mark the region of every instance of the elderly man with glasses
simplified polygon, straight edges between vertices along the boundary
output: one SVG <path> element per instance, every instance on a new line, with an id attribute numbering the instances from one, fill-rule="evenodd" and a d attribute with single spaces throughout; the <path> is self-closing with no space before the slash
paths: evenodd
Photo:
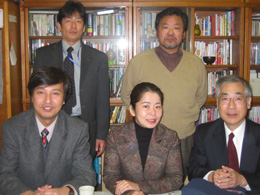
<path id="1" fill-rule="evenodd" d="M 194 140 L 194 146 L 191 153 L 188 169 L 188 174 L 190 182 L 182 191 L 183 195 L 192 194 L 192 195 L 201 194 L 229 194 L 236 193 L 245 194 L 247 193 L 260 194 L 260 125 L 253 122 L 246 118 L 247 112 L 251 108 L 252 94 L 249 84 L 237 76 L 234 75 L 220 78 L 217 83 L 216 88 L 217 107 L 221 118 L 211 122 L 199 125 L 196 130 Z"/>

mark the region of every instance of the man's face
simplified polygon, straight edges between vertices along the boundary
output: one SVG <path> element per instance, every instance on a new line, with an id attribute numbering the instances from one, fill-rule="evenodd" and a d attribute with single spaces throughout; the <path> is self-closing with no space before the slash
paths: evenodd
<path id="1" fill-rule="evenodd" d="M 50 85 L 41 85 L 35 88 L 33 92 L 32 101 L 35 111 L 35 113 L 40 122 L 46 127 L 53 123 L 61 109 L 64 103 L 64 94 L 63 83 L 58 83 L 60 84 Z"/>
<path id="2" fill-rule="evenodd" d="M 66 17 L 62 19 L 62 23 L 57 23 L 58 29 L 61 33 L 62 31 L 62 39 L 72 46 L 73 45 L 81 39 L 82 35 L 82 34 L 85 30 L 85 26 L 83 18 L 81 18 L 79 13 L 77 12 L 74 13 L 74 14 L 68 17 Z"/>
<path id="3" fill-rule="evenodd" d="M 182 42 L 185 37 L 185 33 L 183 29 L 183 22 L 181 16 L 171 15 L 170 16 L 166 16 L 162 18 L 158 26 L 158 30 L 157 30 L 156 34 L 160 43 L 160 47 L 170 54 L 172 53 L 176 53 L 178 50 Z"/>
<path id="4" fill-rule="evenodd" d="M 233 131 L 234 130 L 241 125 L 245 118 L 247 114 L 247 110 L 250 109 L 251 105 L 251 97 L 249 97 L 247 102 L 247 100 L 246 95 L 244 91 L 244 87 L 242 83 L 236 83 L 227 83 L 222 86 L 220 91 L 218 103 L 218 110 L 221 117 L 225 122 L 229 129 Z"/>

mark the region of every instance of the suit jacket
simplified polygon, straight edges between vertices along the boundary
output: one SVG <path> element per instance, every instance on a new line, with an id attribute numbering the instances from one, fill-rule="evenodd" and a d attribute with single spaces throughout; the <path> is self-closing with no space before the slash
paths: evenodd
<path id="1" fill-rule="evenodd" d="M 92 159 L 89 152 L 90 148 L 88 141 L 89 137 L 88 128 L 88 124 L 77 118 L 67 115 L 64 111 L 60 111 L 50 142 L 48 155 L 46 165 L 44 165 L 43 159 L 41 139 L 36 121 L 34 109 L 31 109 L 13 117 L 2 124 L 2 146 L 0 160 L 0 194 L 11 195 L 16 195 L 29 190 L 34 190 L 47 184 L 53 186 L 54 188 L 63 186 L 70 183 L 78 191 L 79 186 L 88 185 L 96 186 L 96 175 L 92 163 Z"/>
<path id="2" fill-rule="evenodd" d="M 85 121 L 89 124 L 91 138 L 90 142 L 91 146 L 95 148 L 95 139 L 107 140 L 106 139 L 109 127 L 109 88 L 108 67 L 107 58 L 106 54 L 86 45 L 82 44 L 81 57 L 80 90 L 81 115 L 81 119 Z M 63 62 L 62 41 L 37 49 L 36 53 L 36 57 L 34 65 L 35 70 L 43 66 L 54 66 L 63 69 Z"/>
<path id="3" fill-rule="evenodd" d="M 190 180 L 193 178 L 203 178 L 208 172 L 213 170 L 220 169 L 222 165 L 228 166 L 228 158 L 226 141 L 224 123 L 223 119 L 218 119 L 212 122 L 199 125 L 196 130 L 194 140 L 194 146 L 191 153 L 188 169 L 188 175 Z M 246 124 L 244 138 L 242 148 L 241 160 L 240 165 L 240 172 L 246 179 L 253 193 L 260 193 L 260 125 L 246 119 Z"/>
<path id="4" fill-rule="evenodd" d="M 167 192 L 179 189 L 183 183 L 182 181 L 183 175 L 182 165 L 180 149 L 180 143 L 177 134 L 174 130 L 171 130 L 161 124 L 157 125 L 153 132 L 149 147 L 148 154 L 144 170 L 143 171 L 138 145 L 138 141 L 136 137 L 135 127 L 133 121 L 130 122 L 115 129 L 112 129 L 108 135 L 107 144 L 104 160 L 104 182 L 107 188 L 114 194 L 116 181 L 122 180 L 123 179 L 138 183 L 141 190 L 145 193 L 156 194 Z"/>

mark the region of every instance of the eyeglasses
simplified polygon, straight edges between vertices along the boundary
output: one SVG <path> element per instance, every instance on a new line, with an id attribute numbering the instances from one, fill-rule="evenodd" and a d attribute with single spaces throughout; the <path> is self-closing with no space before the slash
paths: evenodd
<path id="1" fill-rule="evenodd" d="M 238 105 L 243 104 L 246 98 L 247 97 L 245 97 L 241 95 L 242 96 L 238 96 L 232 97 L 232 98 L 228 96 L 223 96 L 219 98 L 221 99 L 219 99 L 221 104 L 225 104 L 223 105 L 230 103 L 231 99 L 235 102 L 234 103 Z"/>

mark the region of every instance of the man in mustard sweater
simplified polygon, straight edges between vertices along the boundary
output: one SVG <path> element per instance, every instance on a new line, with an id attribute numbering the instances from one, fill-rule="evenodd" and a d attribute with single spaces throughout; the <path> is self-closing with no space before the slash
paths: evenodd
<path id="1" fill-rule="evenodd" d="M 161 89 L 164 94 L 164 112 L 161 122 L 168 127 L 177 131 L 181 142 L 182 155 L 184 171 L 184 177 L 186 174 L 186 169 L 191 149 L 193 145 L 193 134 L 195 130 L 195 123 L 198 119 L 201 106 L 204 104 L 207 98 L 207 73 L 204 65 L 198 57 L 180 48 L 180 46 L 185 36 L 188 26 L 188 19 L 187 15 L 177 8 L 168 8 L 158 14 L 157 14 L 155 23 L 156 33 L 160 43 L 159 47 L 143 52 L 134 57 L 130 62 L 125 73 L 123 80 L 121 95 L 123 102 L 128 106 L 130 102 L 130 94 L 135 85 L 142 82 L 150 82 L 155 84 Z"/>

